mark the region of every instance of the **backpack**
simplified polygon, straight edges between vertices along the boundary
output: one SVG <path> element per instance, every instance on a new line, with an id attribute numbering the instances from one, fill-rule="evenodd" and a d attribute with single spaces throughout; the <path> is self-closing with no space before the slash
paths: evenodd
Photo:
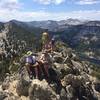
<path id="1" fill-rule="evenodd" d="M 51 43 L 54 45 L 56 37 L 54 35 L 51 40 Z"/>
<path id="2" fill-rule="evenodd" d="M 37 63 L 36 62 L 36 60 L 35 56 L 30 56 L 26 57 L 26 63 L 33 64 Z"/>

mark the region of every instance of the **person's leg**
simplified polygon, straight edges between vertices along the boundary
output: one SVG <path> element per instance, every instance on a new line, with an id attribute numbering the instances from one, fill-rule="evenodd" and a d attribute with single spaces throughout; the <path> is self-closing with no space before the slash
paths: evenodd
<path id="1" fill-rule="evenodd" d="M 49 77 L 48 72 L 48 68 L 45 68 L 47 67 L 43 64 L 41 64 L 41 68 L 42 78 L 45 78 L 49 83 Z"/>
<path id="2" fill-rule="evenodd" d="M 39 73 L 38 70 L 38 66 L 35 66 L 34 69 L 35 69 L 35 73 L 36 77 L 34 78 L 39 79 L 39 75 L 38 77 Z"/>
<path id="3" fill-rule="evenodd" d="M 32 75 L 32 79 L 36 77 L 35 70 L 35 69 L 32 65 L 31 69 Z"/>
<path id="4" fill-rule="evenodd" d="M 28 64 L 26 67 L 28 73 L 31 80 L 33 77 L 33 68 L 31 64 Z"/>
<path id="5" fill-rule="evenodd" d="M 41 61 L 37 61 L 37 62 L 39 66 L 38 65 L 39 76 L 40 80 L 43 79 L 43 73 L 44 75 L 43 68 L 43 63 Z"/>
<path id="6" fill-rule="evenodd" d="M 29 75 L 30 75 L 31 71 L 30 70 L 30 64 L 27 64 L 25 67 Z"/>
<path id="7" fill-rule="evenodd" d="M 42 68 L 40 63 L 38 66 L 38 72 L 39 80 L 42 80 L 43 79 L 42 74 Z"/>
<path id="8" fill-rule="evenodd" d="M 46 65 L 44 66 L 46 74 L 49 78 L 48 68 L 48 65 Z"/>
<path id="9" fill-rule="evenodd" d="M 46 80 L 46 72 L 44 66 L 44 65 L 41 61 L 37 62 L 39 63 L 39 66 L 41 74 L 41 79 L 45 78 Z"/>

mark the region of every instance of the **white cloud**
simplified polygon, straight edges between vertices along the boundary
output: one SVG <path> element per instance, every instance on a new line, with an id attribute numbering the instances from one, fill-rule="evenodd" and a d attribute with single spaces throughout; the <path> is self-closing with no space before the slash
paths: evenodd
<path id="1" fill-rule="evenodd" d="M 64 2 L 66 0 L 33 0 L 34 2 L 38 2 L 38 3 L 46 5 L 53 4 L 59 5 L 60 4 Z"/>
<path id="2" fill-rule="evenodd" d="M 7 9 L 11 10 L 18 9 L 21 7 L 21 2 L 20 4 L 18 0 L 0 0 L 0 9 Z"/>
<path id="3" fill-rule="evenodd" d="M 22 21 L 32 21 L 37 20 L 35 21 L 40 20 L 62 20 L 68 18 L 76 18 L 81 19 L 96 20 L 100 20 L 100 16 L 99 18 L 100 14 L 100 11 L 94 11 L 96 10 L 90 11 L 78 11 L 66 12 L 62 12 L 56 13 L 56 12 L 54 13 L 42 11 L 38 11 L 34 12 L 30 11 L 31 12 L 21 11 L 15 10 L 11 11 L 6 9 L 5 10 L 1 9 L 0 12 L 0 21 L 8 21 L 14 19 Z"/>
<path id="4" fill-rule="evenodd" d="M 90 5 L 100 3 L 100 0 L 80 0 L 76 2 L 77 4 L 82 5 Z"/>

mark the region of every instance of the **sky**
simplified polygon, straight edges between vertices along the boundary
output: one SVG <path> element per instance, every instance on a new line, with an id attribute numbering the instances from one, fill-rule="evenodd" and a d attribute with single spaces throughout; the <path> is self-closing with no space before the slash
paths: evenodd
<path id="1" fill-rule="evenodd" d="M 18 20 L 21 21 L 33 21 L 50 20 L 63 20 L 71 18 L 75 19 L 88 20 L 100 20 L 100 0 L 0 0 L 0 21 Z"/>

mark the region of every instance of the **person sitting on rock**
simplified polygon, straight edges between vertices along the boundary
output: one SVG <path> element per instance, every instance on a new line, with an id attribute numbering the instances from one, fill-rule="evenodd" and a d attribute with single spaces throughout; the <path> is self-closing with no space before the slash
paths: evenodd
<path id="1" fill-rule="evenodd" d="M 25 65 L 26 68 L 28 72 L 30 78 L 33 78 L 34 75 L 34 78 L 39 79 L 40 79 L 41 75 L 39 74 L 41 74 L 40 70 L 41 72 L 40 67 L 38 61 L 37 62 L 36 58 L 31 51 L 28 51 L 27 54 Z"/>
<path id="2" fill-rule="evenodd" d="M 55 70 L 53 69 L 52 64 L 52 59 L 48 53 L 47 52 L 43 52 L 40 58 L 40 62 L 41 61 L 43 65 L 42 68 L 44 75 L 44 77 L 49 83 L 54 82 L 57 84 L 57 92 L 59 93 L 62 87 L 60 79 L 57 74 Z"/>
<path id="3" fill-rule="evenodd" d="M 45 78 L 48 80 L 49 76 L 49 72 L 48 71 L 51 66 L 51 59 L 49 55 L 46 51 L 44 51 L 41 56 L 39 60 L 43 65 L 42 68 L 43 73 Z"/>

